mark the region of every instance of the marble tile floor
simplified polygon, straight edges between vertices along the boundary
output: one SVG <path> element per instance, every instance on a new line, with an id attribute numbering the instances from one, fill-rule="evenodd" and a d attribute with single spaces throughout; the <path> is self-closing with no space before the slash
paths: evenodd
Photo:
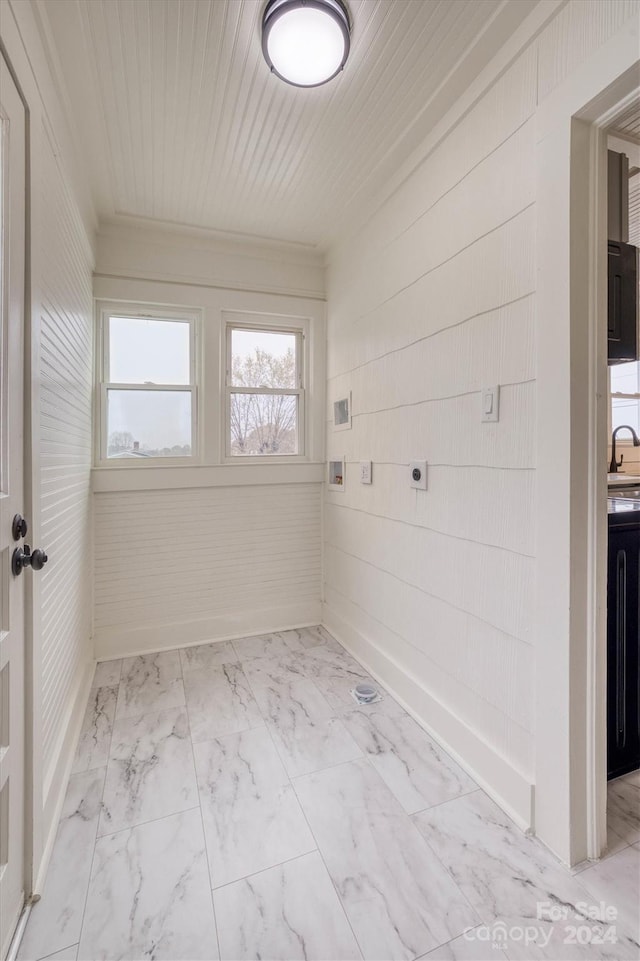
<path id="1" fill-rule="evenodd" d="M 536 839 L 525 836 L 473 781 L 384 690 L 382 700 L 367 706 L 356 705 L 349 691 L 368 674 L 323 628 L 309 628 L 98 664 L 41 901 L 34 905 L 18 955 L 20 961 L 96 961 L 104 959 L 343 961 L 362 958 L 374 961 L 483 961 L 487 959 L 638 959 L 640 955 L 640 771 L 611 783 L 609 790 L 609 853 L 600 862 L 569 872 Z"/>

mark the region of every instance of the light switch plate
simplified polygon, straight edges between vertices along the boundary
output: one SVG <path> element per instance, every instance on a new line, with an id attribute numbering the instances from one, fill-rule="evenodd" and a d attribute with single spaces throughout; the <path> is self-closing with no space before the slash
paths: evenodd
<path id="1" fill-rule="evenodd" d="M 369 459 L 369 461 L 360 461 L 360 483 L 368 485 L 372 484 L 372 463 Z"/>
<path id="2" fill-rule="evenodd" d="M 482 403 L 481 410 L 481 418 L 482 422 L 497 422 L 499 418 L 500 386 L 483 388 L 481 392 L 481 399 Z"/>
<path id="3" fill-rule="evenodd" d="M 410 487 L 421 490 L 427 490 L 427 461 L 414 461 L 409 463 L 409 479 Z"/>

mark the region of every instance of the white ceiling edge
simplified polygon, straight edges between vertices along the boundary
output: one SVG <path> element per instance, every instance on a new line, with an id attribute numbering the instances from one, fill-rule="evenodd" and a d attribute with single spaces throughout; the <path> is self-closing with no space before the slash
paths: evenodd
<path id="1" fill-rule="evenodd" d="M 95 251 L 95 235 L 98 228 L 99 218 L 91 187 L 83 166 L 77 131 L 64 86 L 60 81 L 59 62 L 50 35 L 44 31 L 42 21 L 34 0 L 25 3 L 14 0 L 7 0 L 11 20 L 3 22 L 3 32 L 8 32 L 12 21 L 17 30 L 39 94 L 47 124 L 48 134 L 63 159 L 63 166 L 73 182 L 74 196 L 90 244 Z"/>
<path id="2" fill-rule="evenodd" d="M 56 96 L 64 113 L 66 123 L 70 132 L 76 157 L 76 165 L 84 165 L 87 161 L 85 151 L 81 145 L 77 118 L 72 107 L 58 49 L 48 15 L 46 0 L 28 0 L 28 4 L 33 8 L 33 14 L 49 65 Z M 82 174 L 87 184 L 96 218 L 96 226 L 100 220 L 100 211 L 110 205 L 106 197 L 96 190 L 95 184 L 91 184 L 87 175 Z M 105 171 L 108 170 L 105 157 L 98 147 L 99 138 L 95 135 L 88 139 L 92 147 L 90 152 L 89 163 Z M 74 39 L 75 48 L 80 51 L 86 51 L 86 37 L 77 35 Z M 92 83 L 95 83 L 94 73 L 90 73 Z M 73 0 L 68 0 L 71 11 Z M 94 121 L 99 124 L 100 120 L 97 116 Z M 99 182 L 104 182 L 100 177 Z"/>
<path id="3" fill-rule="evenodd" d="M 458 96 L 448 97 L 453 101 L 440 115 L 429 132 L 398 169 L 390 175 L 384 188 L 375 196 L 363 196 L 357 208 L 349 211 L 349 217 L 344 216 L 336 237 L 329 243 L 321 246 L 325 259 L 325 265 L 329 266 L 335 252 L 362 232 L 363 228 L 401 187 L 509 68 L 521 54 L 570 0 L 533 0 L 531 11 L 515 30 L 508 32 L 504 41 L 489 62 L 469 81 L 469 57 L 459 63 L 457 70 L 464 85 L 464 91 Z M 442 86 L 425 108 L 426 112 L 438 93 L 447 94 Z M 503 20 L 502 28 L 504 33 L 506 24 Z"/>

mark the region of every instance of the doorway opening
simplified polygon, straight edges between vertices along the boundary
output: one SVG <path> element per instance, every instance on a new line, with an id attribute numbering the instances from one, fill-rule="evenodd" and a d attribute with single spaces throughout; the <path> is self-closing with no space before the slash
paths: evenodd
<path id="1" fill-rule="evenodd" d="M 608 385 L 607 398 L 608 437 L 607 558 L 606 649 L 606 851 L 621 850 L 637 839 L 640 821 L 636 808 L 636 781 L 640 775 L 640 663 L 640 595 L 640 383 L 639 268 L 640 226 L 640 88 L 631 93 L 630 102 L 617 105 L 605 131 L 607 152 L 607 333 Z"/>
<path id="2" fill-rule="evenodd" d="M 607 57 L 595 55 L 576 76 L 542 102 L 537 111 L 538 394 L 538 559 L 537 598 L 535 830 L 539 837 L 570 865 L 601 857 L 606 848 L 607 783 L 606 705 L 607 555 L 607 441 L 609 430 L 607 332 L 607 135 L 615 120 L 637 103 L 640 75 L 637 46 L 624 30 L 610 41 Z"/>

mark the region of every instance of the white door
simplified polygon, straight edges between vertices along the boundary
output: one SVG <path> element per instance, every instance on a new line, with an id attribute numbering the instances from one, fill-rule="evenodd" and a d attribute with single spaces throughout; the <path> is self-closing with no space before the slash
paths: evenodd
<path id="1" fill-rule="evenodd" d="M 24 433 L 24 258 L 25 236 L 25 117 L 23 105 L 4 59 L 0 53 L 0 475 L 0 958 L 4 958 L 24 901 L 24 811 L 25 807 L 24 668 L 25 661 L 24 626 L 25 577 L 12 575 L 12 554 L 25 543 L 21 537 L 15 538 L 12 529 L 14 516 L 24 512 Z"/>

